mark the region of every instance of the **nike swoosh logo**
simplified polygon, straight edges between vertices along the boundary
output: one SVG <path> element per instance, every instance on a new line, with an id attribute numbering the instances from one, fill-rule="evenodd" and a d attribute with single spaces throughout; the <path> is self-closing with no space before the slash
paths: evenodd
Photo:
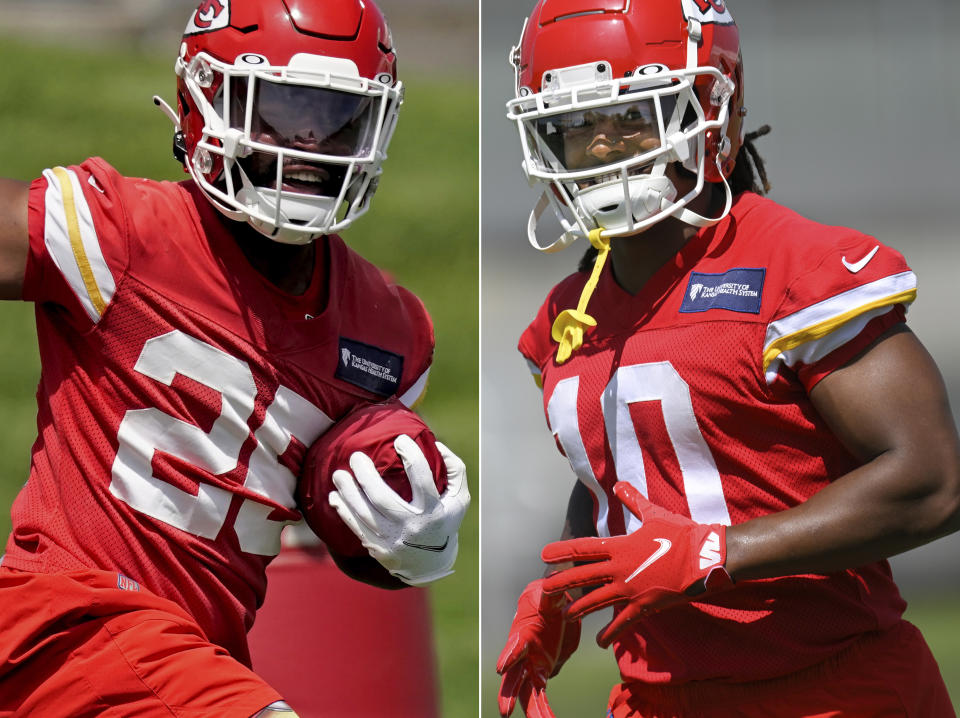
<path id="1" fill-rule="evenodd" d="M 403 544 L 409 547 L 428 551 L 441 552 L 448 546 L 449 540 L 449 535 L 442 545 L 437 546 L 435 545 L 424 545 L 407 542 L 406 540 L 401 541 Z"/>
<path id="2" fill-rule="evenodd" d="M 660 544 L 659 548 L 652 554 L 631 574 L 624 581 L 625 584 L 630 581 L 663 556 L 671 549 L 672 543 L 669 539 L 663 538 L 656 538 L 653 540 Z"/>
<path id="3" fill-rule="evenodd" d="M 841 260 L 844 266 L 852 273 L 857 273 L 865 267 L 872 259 L 879 249 L 879 245 L 877 245 L 864 257 L 860 260 L 854 263 L 847 262 L 845 255 Z"/>

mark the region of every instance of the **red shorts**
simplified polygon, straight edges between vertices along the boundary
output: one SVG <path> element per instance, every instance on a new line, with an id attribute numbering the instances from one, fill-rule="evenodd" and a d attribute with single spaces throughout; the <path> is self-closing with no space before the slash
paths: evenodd
<path id="1" fill-rule="evenodd" d="M 952 718 L 955 713 L 935 660 L 918 629 L 903 621 L 886 632 L 866 636 L 827 661 L 782 678 L 737 684 L 708 681 L 672 686 L 631 683 L 617 685 L 611 693 L 607 717 L 612 718 L 808 718 Z"/>
<path id="2" fill-rule="evenodd" d="M 177 604 L 159 597 L 118 574 L 100 571 L 83 571 L 54 574 L 31 573 L 0 567 L 0 717 L 78 718 L 82 717 L 121 718 L 127 717 L 248 718 L 280 697 L 276 691 L 222 648 L 209 642 L 197 624 Z"/>

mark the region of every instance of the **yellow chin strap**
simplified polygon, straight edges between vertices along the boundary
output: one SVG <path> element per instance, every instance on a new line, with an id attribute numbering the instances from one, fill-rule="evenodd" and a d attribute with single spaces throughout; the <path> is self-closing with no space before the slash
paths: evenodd
<path id="1" fill-rule="evenodd" d="M 586 313 L 586 307 L 597 285 L 602 270 L 610 250 L 610 240 L 602 237 L 603 227 L 589 231 L 588 238 L 592 246 L 599 251 L 590 276 L 582 291 L 577 308 L 565 310 L 557 316 L 552 326 L 551 336 L 553 340 L 559 343 L 556 358 L 557 365 L 566 362 L 574 352 L 582 346 L 585 328 L 597 326 L 596 320 Z"/>

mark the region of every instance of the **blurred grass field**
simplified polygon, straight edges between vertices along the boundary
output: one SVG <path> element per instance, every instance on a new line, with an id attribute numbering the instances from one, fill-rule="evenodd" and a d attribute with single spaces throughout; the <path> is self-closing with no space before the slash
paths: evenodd
<path id="1" fill-rule="evenodd" d="M 460 80 L 405 76 L 406 96 L 380 188 L 369 213 L 343 234 L 348 244 L 421 296 L 434 318 L 437 346 L 428 395 L 420 409 L 437 434 L 466 461 L 475 503 L 462 528 L 457 573 L 432 589 L 443 714 L 448 718 L 476 716 L 478 701 L 478 394 L 478 160 L 477 93 L 475 77 Z M 0 37 L 0 176 L 31 180 L 47 167 L 77 163 L 90 156 L 102 156 L 124 174 L 174 180 L 186 178 L 171 154 L 172 126 L 150 100 L 157 93 L 174 105 L 173 51 L 160 57 L 132 52 L 103 52 L 34 45 Z M 27 476 L 30 445 L 36 434 L 34 397 L 39 371 L 32 307 L 23 303 L 0 304 L 0 392 L 5 430 L 0 435 L 0 534 L 5 537 L 10 529 L 8 506 Z"/>

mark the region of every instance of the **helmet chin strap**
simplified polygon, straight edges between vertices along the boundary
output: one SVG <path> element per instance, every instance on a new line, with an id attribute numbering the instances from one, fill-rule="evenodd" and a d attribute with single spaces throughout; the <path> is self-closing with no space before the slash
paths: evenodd
<path id="1" fill-rule="evenodd" d="M 565 310 L 555 318 L 551 331 L 552 339 L 559 344 L 555 360 L 558 365 L 567 361 L 574 352 L 582 346 L 585 331 L 597 325 L 595 318 L 586 313 L 587 304 L 596 288 L 602 271 L 610 251 L 610 239 L 602 237 L 603 227 L 589 231 L 588 238 L 592 245 L 598 252 L 592 271 L 581 293 L 577 308 Z"/>
<path id="2" fill-rule="evenodd" d="M 541 195 L 528 217 L 527 230 L 528 242 L 538 251 L 549 254 L 561 251 L 586 234 L 577 223 L 571 222 L 565 218 L 555 205 L 555 213 L 564 230 L 560 237 L 550 244 L 545 246 L 540 245 L 538 241 L 536 231 L 539 220 L 546 208 L 555 202 L 548 188 Z"/>
<path id="3" fill-rule="evenodd" d="M 701 228 L 708 227 L 719 222 L 728 215 L 732 206 L 732 191 L 727 180 L 721 168 L 721 160 L 718 154 L 716 160 L 717 169 L 723 183 L 726 198 L 724 208 L 718 217 L 711 218 L 705 217 L 691 210 L 685 206 L 674 214 L 676 218 L 690 225 Z"/>

